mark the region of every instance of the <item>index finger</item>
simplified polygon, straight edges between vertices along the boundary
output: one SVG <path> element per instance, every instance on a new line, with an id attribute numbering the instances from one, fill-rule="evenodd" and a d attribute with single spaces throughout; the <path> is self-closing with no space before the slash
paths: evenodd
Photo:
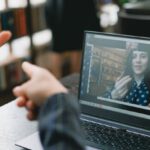
<path id="1" fill-rule="evenodd" d="M 123 76 L 120 80 L 117 80 L 116 85 L 120 85 L 121 84 L 128 79 L 131 78 L 128 74 L 127 76 Z"/>
<path id="2" fill-rule="evenodd" d="M 115 87 L 118 89 L 120 89 L 127 85 L 132 79 L 131 77 L 127 77 L 123 79 L 122 80 L 119 84 L 118 82 L 118 85 Z"/>

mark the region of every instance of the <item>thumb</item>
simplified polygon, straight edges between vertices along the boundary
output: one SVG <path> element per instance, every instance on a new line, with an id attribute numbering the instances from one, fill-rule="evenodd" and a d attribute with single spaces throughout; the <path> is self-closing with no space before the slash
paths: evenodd
<path id="1" fill-rule="evenodd" d="M 41 68 L 28 62 L 23 62 L 22 67 L 23 71 L 28 75 L 28 77 L 32 78 L 33 74 L 37 72 L 37 71 Z"/>

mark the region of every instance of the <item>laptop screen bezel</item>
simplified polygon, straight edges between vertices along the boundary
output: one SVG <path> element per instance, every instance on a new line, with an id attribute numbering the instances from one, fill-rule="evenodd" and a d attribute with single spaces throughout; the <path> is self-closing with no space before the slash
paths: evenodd
<path id="1" fill-rule="evenodd" d="M 83 45 L 82 63 L 81 67 L 80 76 L 79 85 L 78 98 L 80 102 L 81 107 L 81 112 L 84 114 L 91 115 L 91 116 L 100 118 L 108 120 L 117 122 L 123 124 L 124 124 L 135 127 L 146 130 L 150 131 L 150 121 L 149 119 L 141 118 L 137 117 L 139 116 L 133 116 L 128 114 L 124 114 L 101 108 L 98 108 L 86 105 L 82 103 L 81 102 L 83 100 L 80 94 L 81 88 L 82 79 L 83 71 L 84 56 L 85 52 L 85 46 L 86 38 L 85 38 L 84 38 Z M 131 39 L 146 40 L 146 41 L 149 40 L 150 42 L 150 38 L 146 37 L 140 37 L 127 35 L 123 35 L 114 33 L 107 33 L 91 31 L 85 31 L 84 33 L 84 37 L 88 34 L 100 35 L 116 37 L 127 38 Z M 92 101 L 93 103 L 97 103 L 97 101 L 93 99 Z"/>

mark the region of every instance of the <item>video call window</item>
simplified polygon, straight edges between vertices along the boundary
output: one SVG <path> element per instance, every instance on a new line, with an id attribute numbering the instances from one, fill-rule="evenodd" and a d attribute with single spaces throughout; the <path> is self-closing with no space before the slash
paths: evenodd
<path id="1" fill-rule="evenodd" d="M 135 42 L 126 42 L 126 48 L 124 49 L 105 47 L 99 47 L 93 46 L 92 53 L 90 64 L 89 85 L 88 94 L 99 97 L 103 98 L 103 100 L 112 100 L 136 105 L 147 106 L 150 104 L 150 52 L 145 49 L 141 49 L 141 47 L 139 43 Z"/>

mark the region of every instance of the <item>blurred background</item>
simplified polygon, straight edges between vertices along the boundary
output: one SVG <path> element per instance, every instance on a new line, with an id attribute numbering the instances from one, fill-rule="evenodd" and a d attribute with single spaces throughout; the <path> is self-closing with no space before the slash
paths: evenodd
<path id="1" fill-rule="evenodd" d="M 150 35 L 150 0 L 64 0 L 60 1 L 54 0 L 0 0 L 0 31 L 5 30 L 10 30 L 13 34 L 11 40 L 0 48 L 0 106 L 14 98 L 11 92 L 12 88 L 18 84 L 24 82 L 27 78 L 21 70 L 21 63 L 24 61 L 29 61 L 45 68 L 52 72 L 58 79 L 73 73 L 79 73 L 80 69 L 82 54 L 82 49 L 84 30 L 88 30 L 102 32 L 106 32 L 149 37 Z"/>

